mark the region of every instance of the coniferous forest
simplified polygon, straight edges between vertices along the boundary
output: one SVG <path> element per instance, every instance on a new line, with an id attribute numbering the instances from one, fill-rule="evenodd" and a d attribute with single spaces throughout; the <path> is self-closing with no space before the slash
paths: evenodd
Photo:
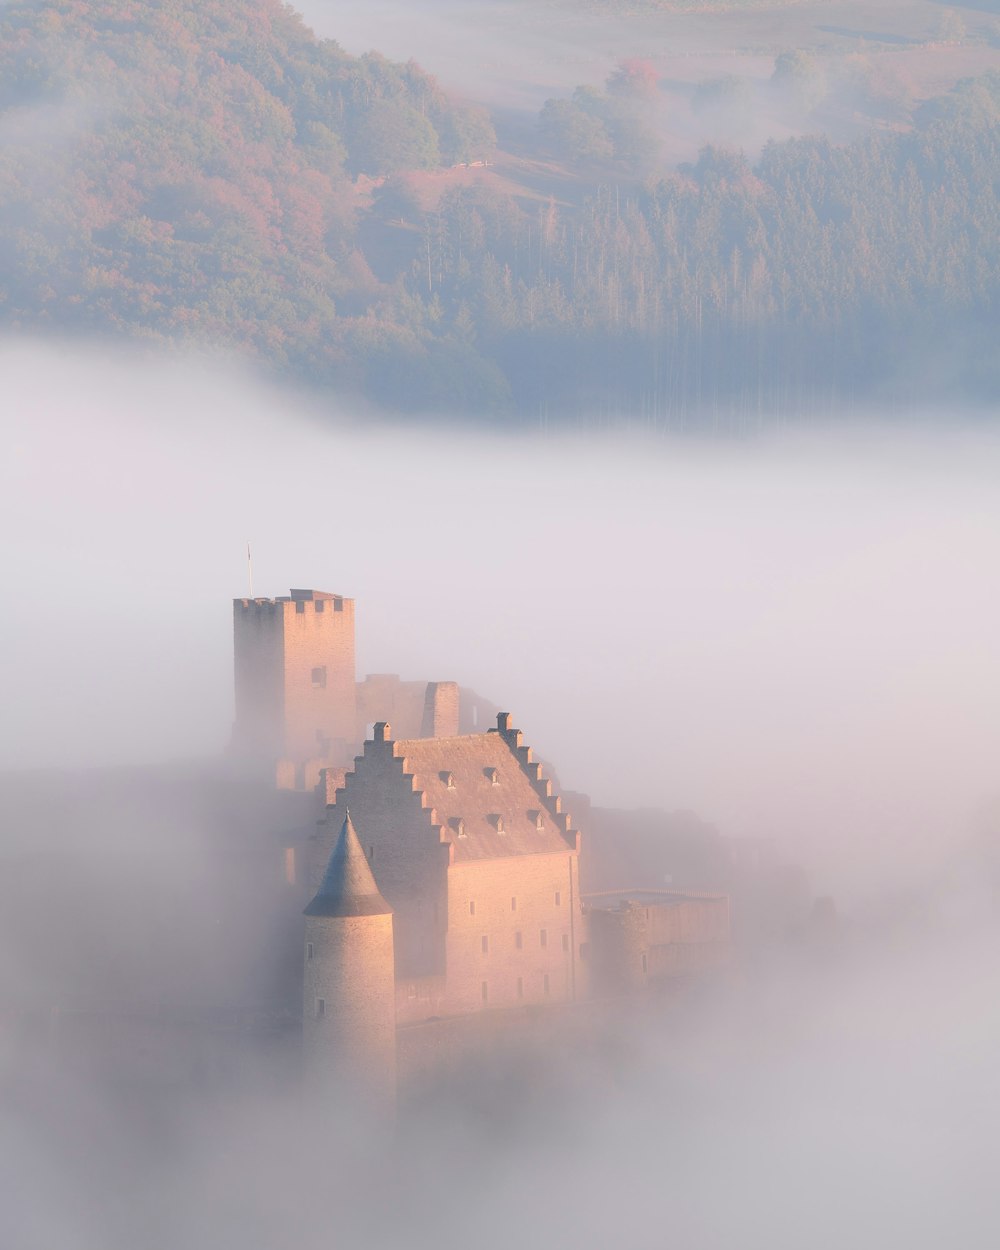
<path id="1" fill-rule="evenodd" d="M 293 11 L 274 0 L 40 0 L 7 4 L 0 15 L 0 322 L 7 331 L 75 333 L 236 349 L 279 376 L 329 394 L 358 396 L 389 412 L 457 412 L 471 419 L 528 422 L 631 417 L 663 428 L 751 427 L 773 414 L 824 414 L 874 403 L 984 402 L 997 393 L 996 327 L 1000 236 L 1000 75 L 971 79 L 914 109 L 906 125 L 877 128 L 841 144 L 820 136 L 771 141 L 756 158 L 713 144 L 680 168 L 656 164 L 622 100 L 651 87 L 622 71 L 605 96 L 591 89 L 546 105 L 537 122 L 538 151 L 592 173 L 584 194 L 517 196 L 482 179 L 450 185 L 430 200 L 417 193 L 415 177 L 492 159 L 498 142 L 487 111 L 449 97 L 418 65 L 349 54 L 312 34 Z"/>

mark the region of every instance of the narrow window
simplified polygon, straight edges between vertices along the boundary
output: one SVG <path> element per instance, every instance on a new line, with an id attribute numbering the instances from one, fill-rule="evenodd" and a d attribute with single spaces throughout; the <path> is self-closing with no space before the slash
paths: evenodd
<path id="1" fill-rule="evenodd" d="M 414 999 L 417 997 L 417 993 L 415 984 L 410 983 L 408 987 L 408 999 Z"/>
<path id="2" fill-rule="evenodd" d="M 517 979 L 517 995 L 518 999 L 523 998 L 523 978 L 519 977 Z"/>
<path id="3" fill-rule="evenodd" d="M 540 932 L 540 945 L 543 949 L 547 947 L 547 932 L 544 928 Z"/>
<path id="4" fill-rule="evenodd" d="M 374 863 L 375 855 L 375 848 L 373 844 L 370 844 L 369 849 L 369 861 Z"/>
<path id="5" fill-rule="evenodd" d="M 314 944 L 310 942 L 306 944 L 306 961 L 312 961 L 314 957 Z"/>
<path id="6" fill-rule="evenodd" d="M 647 974 L 647 955 L 643 952 L 641 959 L 642 968 L 643 974 Z"/>
<path id="7" fill-rule="evenodd" d="M 316 1019 L 324 1019 L 326 1012 L 326 1006 L 325 999 L 321 998 L 317 998 L 316 1003 Z"/>
<path id="8" fill-rule="evenodd" d="M 561 906 L 561 893 L 558 891 L 556 891 L 554 897 L 554 902 L 556 906 Z"/>
<path id="9" fill-rule="evenodd" d="M 511 908 L 512 912 L 517 910 L 517 901 L 516 897 L 511 897 Z"/>
<path id="10" fill-rule="evenodd" d="M 569 934 L 562 934 L 562 947 L 563 951 L 568 953 L 570 948 L 569 939 Z"/>
<path id="11" fill-rule="evenodd" d="M 488 954 L 489 946 L 489 941 L 488 936 L 484 935 L 481 938 L 481 950 L 483 955 Z"/>
<path id="12" fill-rule="evenodd" d="M 521 951 L 523 943 L 522 938 L 522 934 L 519 930 L 515 934 L 515 948 Z"/>
<path id="13" fill-rule="evenodd" d="M 314 688 L 326 688 L 327 682 L 327 670 L 326 666 L 320 666 L 318 667 L 313 667 L 311 671 L 311 683 Z"/>
<path id="14" fill-rule="evenodd" d="M 549 975 L 545 973 L 543 980 L 543 984 L 544 994 L 548 995 L 550 991 Z"/>
<path id="15" fill-rule="evenodd" d="M 475 902 L 470 900 L 469 905 L 469 911 L 470 915 L 475 915 Z"/>
<path id="16" fill-rule="evenodd" d="M 295 606 L 296 613 L 300 614 L 304 614 L 305 610 L 305 603 L 301 600 L 297 600 Z"/>
<path id="17" fill-rule="evenodd" d="M 484 981 L 481 984 L 481 998 L 483 1003 L 486 1004 L 488 1001 L 488 983 Z"/>

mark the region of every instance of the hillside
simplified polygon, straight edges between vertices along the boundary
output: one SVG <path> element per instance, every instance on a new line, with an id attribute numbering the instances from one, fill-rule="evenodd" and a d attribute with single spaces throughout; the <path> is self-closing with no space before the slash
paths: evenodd
<path id="1" fill-rule="evenodd" d="M 484 112 L 455 105 L 417 65 L 394 65 L 376 55 L 350 58 L 334 42 L 317 40 L 292 11 L 275 0 L 253 0 L 237 7 L 220 0 L 146 0 L 55 0 L 5 6 L 0 23 L 0 104 L 5 145 L 0 164 L 0 313 L 6 326 L 121 333 L 136 337 L 195 338 L 247 350 L 292 375 L 364 387 L 364 358 L 379 347 L 353 342 L 370 331 L 367 315 L 381 292 L 356 244 L 357 224 L 373 180 L 404 169 L 434 168 L 490 154 L 495 140 Z M 378 333 L 391 342 L 392 324 L 384 318 Z"/>
<path id="2" fill-rule="evenodd" d="M 528 421 L 636 418 L 655 426 L 754 425 L 774 413 L 825 413 L 873 401 L 984 400 L 997 393 L 996 361 L 991 345 L 997 310 L 1000 78 L 989 74 L 844 143 L 804 137 L 768 144 L 757 162 L 718 144 L 678 171 L 663 163 L 631 95 L 657 86 L 620 70 L 602 89 L 581 86 L 570 100 L 549 101 L 523 152 L 494 159 L 495 133 L 484 111 L 452 100 L 417 65 L 349 55 L 275 0 L 251 0 L 237 9 L 218 0 L 42 0 L 5 6 L 0 26 L 0 327 L 215 345 L 245 352 L 269 370 L 321 391 L 353 394 L 390 411 L 445 411 Z M 788 59 L 775 70 L 777 89 L 793 93 L 815 85 Z"/>

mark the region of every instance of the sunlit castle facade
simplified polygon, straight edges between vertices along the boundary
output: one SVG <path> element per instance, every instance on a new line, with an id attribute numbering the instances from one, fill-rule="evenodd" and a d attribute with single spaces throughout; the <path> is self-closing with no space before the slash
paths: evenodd
<path id="1" fill-rule="evenodd" d="M 311 878 L 318 884 L 349 811 L 376 881 L 395 917 L 396 1015 L 400 1023 L 494 1008 L 574 1001 L 587 993 L 586 936 L 579 882 L 580 835 L 507 714 L 499 714 L 497 727 L 487 732 L 443 738 L 393 740 L 390 725 L 381 721 L 335 795 L 319 828 L 312 857 Z"/>
<path id="2" fill-rule="evenodd" d="M 303 940 L 303 1034 L 306 1071 L 314 1088 L 335 1072 L 385 1102 L 401 1029 L 523 1008 L 569 1007 L 591 996 L 620 993 L 711 967 L 724 957 L 729 935 L 728 898 L 657 893 L 639 899 L 627 890 L 608 899 L 580 897 L 581 833 L 509 714 L 493 710 L 496 724 L 485 730 L 478 723 L 490 705 L 450 682 L 418 683 L 385 676 L 354 680 L 354 602 L 325 592 L 293 590 L 286 599 L 234 601 L 236 665 L 235 752 L 282 789 L 314 790 L 324 810 L 313 835 L 286 848 L 287 879 L 308 893 Z M 395 737 L 391 713 L 401 715 L 405 731 Z"/>

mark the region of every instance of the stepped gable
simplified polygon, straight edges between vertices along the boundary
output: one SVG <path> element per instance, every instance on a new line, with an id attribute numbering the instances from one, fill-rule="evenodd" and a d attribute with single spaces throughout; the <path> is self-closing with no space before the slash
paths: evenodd
<path id="1" fill-rule="evenodd" d="M 439 827 L 442 840 L 451 843 L 453 862 L 567 851 L 577 846 L 577 836 L 549 781 L 542 778 L 540 765 L 532 760 L 531 749 L 521 745 L 521 733 L 511 728 L 509 713 L 498 715 L 498 728 L 485 733 L 443 738 L 399 740 L 392 743 L 393 755 L 398 758 L 424 808 L 429 808 L 432 822 Z M 385 732 L 389 726 L 377 726 Z"/>
<path id="2" fill-rule="evenodd" d="M 392 909 L 381 895 L 348 811 L 319 890 L 304 911 L 305 916 L 332 917 L 349 917 L 383 915 L 391 914 Z"/>

